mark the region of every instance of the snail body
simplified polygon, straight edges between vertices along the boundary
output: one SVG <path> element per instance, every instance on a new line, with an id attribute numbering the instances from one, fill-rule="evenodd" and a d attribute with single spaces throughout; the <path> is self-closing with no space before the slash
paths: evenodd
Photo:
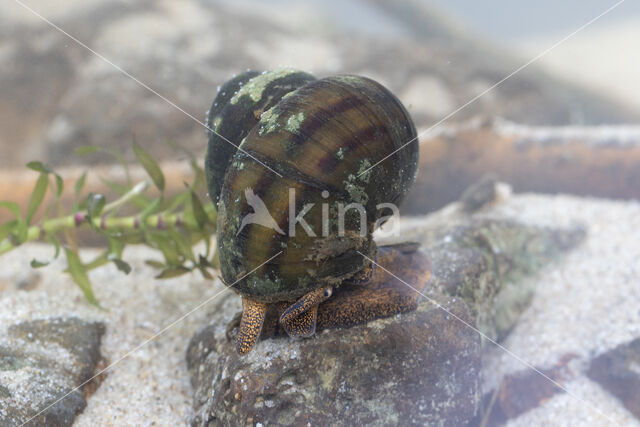
<path id="1" fill-rule="evenodd" d="M 375 259 L 378 250 L 371 235 L 385 213 L 378 207 L 383 203 L 399 204 L 416 177 L 418 152 L 415 127 L 409 115 L 398 99 L 380 84 L 368 78 L 348 75 L 316 79 L 309 74 L 293 70 L 280 70 L 259 74 L 248 72 L 233 79 L 222 87 L 208 116 L 209 125 L 215 132 L 210 133 L 205 169 L 210 196 L 218 205 L 218 246 L 223 281 L 243 297 L 243 316 L 236 341 L 237 350 L 242 353 L 248 352 L 259 335 L 268 304 L 290 302 L 279 321 L 291 336 L 307 336 L 314 333 L 318 304 L 331 296 L 333 288 L 345 282 L 365 282 L 371 271 L 371 259 Z M 379 165 L 372 167 L 402 147 L 399 151 Z M 229 141 L 240 143 L 237 149 Z"/>

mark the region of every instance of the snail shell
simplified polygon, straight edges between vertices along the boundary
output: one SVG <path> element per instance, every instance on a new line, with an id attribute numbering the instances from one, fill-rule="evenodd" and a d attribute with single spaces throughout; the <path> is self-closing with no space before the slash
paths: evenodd
<path id="1" fill-rule="evenodd" d="M 205 160 L 205 168 L 208 188 L 212 200 L 217 203 L 226 171 L 239 143 L 258 122 L 262 113 L 275 105 L 283 96 L 315 79 L 310 74 L 299 71 L 284 70 L 261 74 L 255 71 L 248 71 L 233 78 L 220 87 L 219 91 L 207 116 L 207 127 L 215 132 L 208 131 L 209 144 Z"/>
<path id="2" fill-rule="evenodd" d="M 364 77 L 345 75 L 329 77 L 317 80 L 308 74 L 293 70 L 281 70 L 260 74 L 248 73 L 237 77 L 223 86 L 207 119 L 218 135 L 211 133 L 206 160 L 207 182 L 211 198 L 218 203 L 218 243 L 223 280 L 244 296 L 262 302 L 291 301 L 315 289 L 338 284 L 365 269 L 370 263 L 359 252 L 375 259 L 376 246 L 371 237 L 375 224 L 386 212 L 376 207 L 381 203 L 399 204 L 415 179 L 418 160 L 418 146 L 415 127 L 407 111 L 396 97 L 379 83 Z M 258 196 L 277 224 L 275 229 L 255 224 L 242 224 L 242 219 L 256 210 L 248 202 L 250 194 Z M 365 231 L 361 232 L 361 216 L 354 208 L 346 211 L 343 236 L 339 234 L 338 209 L 351 203 L 361 204 L 366 212 Z M 304 217 L 315 237 L 297 221 L 290 222 L 290 209 L 294 210 L 293 218 L 312 203 Z M 406 144 L 406 146 L 377 166 L 370 168 Z M 259 266 L 279 252 L 283 252 L 267 264 Z M 330 213 L 328 222 L 323 220 L 323 210 Z M 239 145 L 240 151 L 231 145 L 225 138 Z M 296 203 L 290 203 L 292 190 Z M 279 173 L 281 177 L 258 162 Z M 242 277 L 258 267 L 252 274 Z"/>

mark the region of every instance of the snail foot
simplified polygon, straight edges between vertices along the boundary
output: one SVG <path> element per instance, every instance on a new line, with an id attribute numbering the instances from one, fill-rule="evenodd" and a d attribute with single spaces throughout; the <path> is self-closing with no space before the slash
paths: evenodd
<path id="1" fill-rule="evenodd" d="M 309 337 L 315 334 L 316 327 L 316 323 L 318 308 L 317 304 L 301 314 L 282 323 L 283 328 L 289 336 L 293 338 L 302 337 Z"/>
<path id="2" fill-rule="evenodd" d="M 333 294 L 333 287 L 326 287 L 313 290 L 304 295 L 294 303 L 284 310 L 280 317 L 280 324 L 291 324 L 295 318 L 310 310 L 311 308 L 316 307 L 321 303 L 327 300 Z"/>
<path id="3" fill-rule="evenodd" d="M 243 310 L 238 333 L 236 337 L 235 344 L 236 351 L 240 354 L 245 354 L 250 351 L 260 335 L 267 310 L 268 304 L 247 298 L 243 296 L 242 301 Z"/>
<path id="4" fill-rule="evenodd" d="M 372 278 L 377 262 L 377 253 L 374 258 L 374 262 L 370 262 L 368 266 L 367 266 L 350 279 L 346 282 L 353 285 L 361 285 L 367 283 Z"/>

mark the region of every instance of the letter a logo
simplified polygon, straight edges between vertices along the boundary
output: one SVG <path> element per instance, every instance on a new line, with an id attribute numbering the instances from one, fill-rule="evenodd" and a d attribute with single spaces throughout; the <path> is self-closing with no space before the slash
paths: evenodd
<path id="1" fill-rule="evenodd" d="M 245 226 L 249 224 L 255 224 L 275 230 L 280 234 L 285 234 L 284 232 L 270 214 L 265 204 L 259 196 L 257 196 L 251 188 L 246 188 L 244 192 L 247 204 L 253 208 L 254 212 L 246 215 L 242 220 L 241 225 L 236 235 L 239 235 Z"/>

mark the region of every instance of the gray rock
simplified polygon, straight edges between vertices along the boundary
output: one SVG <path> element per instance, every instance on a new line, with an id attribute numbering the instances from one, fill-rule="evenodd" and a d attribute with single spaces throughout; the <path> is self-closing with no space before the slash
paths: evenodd
<path id="1" fill-rule="evenodd" d="M 529 302 L 533 289 L 519 289 L 523 276 L 534 272 L 559 254 L 580 242 L 584 236 L 584 229 L 546 229 L 505 221 L 492 221 L 463 217 L 449 228 L 434 227 L 427 230 L 414 230 L 413 237 L 422 243 L 433 264 L 433 281 L 426 287 L 426 297 L 415 311 L 345 329 L 326 330 L 310 339 L 296 340 L 286 338 L 261 340 L 248 355 L 240 358 L 224 332 L 238 308 L 237 300 L 211 315 L 211 324 L 193 338 L 187 353 L 187 359 L 195 392 L 192 425 L 222 425 L 255 422 L 291 425 L 327 423 L 327 419 L 345 425 L 364 423 L 377 425 L 396 424 L 464 425 L 473 418 L 480 404 L 479 375 L 481 352 L 480 335 L 468 326 L 476 326 L 493 338 L 503 337 Z M 444 309 L 432 305 L 433 301 L 439 303 Z"/>
<path id="2" fill-rule="evenodd" d="M 196 395 L 194 425 L 225 425 L 255 422 L 284 425 L 323 424 L 330 420 L 337 425 L 369 424 L 380 425 L 390 424 L 417 425 L 447 423 L 462 425 L 474 415 L 478 401 L 478 374 L 480 367 L 480 337 L 461 323 L 452 321 L 448 313 L 426 302 L 415 311 L 402 316 L 402 322 L 395 317 L 373 321 L 360 327 L 327 331 L 312 339 L 294 341 L 286 338 L 260 341 L 247 357 L 239 357 L 221 329 L 214 324 L 200 332 L 191 342 L 188 353 L 188 360 Z M 441 299 L 440 303 L 457 316 L 471 323 L 470 311 L 459 299 Z"/>
<path id="3" fill-rule="evenodd" d="M 640 420 L 640 337 L 628 343 L 621 345 L 593 359 L 590 364 L 587 375 L 619 399 L 626 408 Z"/>
<path id="4" fill-rule="evenodd" d="M 507 375 L 501 378 L 497 387 L 484 395 L 481 408 L 476 417 L 467 427 L 498 426 L 504 424 L 509 420 L 514 419 L 527 412 L 540 407 L 558 393 L 564 393 L 564 390 L 556 386 L 549 378 L 556 382 L 561 383 L 573 380 L 575 375 L 567 365 L 577 356 L 573 354 L 566 354 L 556 363 L 550 367 L 536 367 L 535 370 L 530 368 Z"/>
<path id="5" fill-rule="evenodd" d="M 528 305 L 534 292 L 532 282 L 522 281 L 523 277 L 533 273 L 582 241 L 586 235 L 584 228 L 557 229 L 527 226 L 512 221 L 471 219 L 465 224 L 414 233 L 413 238 L 423 243 L 432 263 L 434 280 L 433 289 L 446 295 L 461 297 L 471 307 L 478 328 L 492 339 L 502 339 L 514 325 L 521 313 Z"/>
<path id="6" fill-rule="evenodd" d="M 71 425 L 77 413 L 81 412 L 87 404 L 82 389 L 71 391 L 77 386 L 90 378 L 100 357 L 99 347 L 101 338 L 104 332 L 104 325 L 100 323 L 89 323 L 77 318 L 54 318 L 24 322 L 9 326 L 6 337 L 0 337 L 0 397 L 0 425 L 13 425 L 22 424 L 28 421 L 28 425 Z M 52 404 L 52 406 L 32 420 L 31 418 Z M 68 394 L 64 399 L 55 403 L 60 398 Z"/>

